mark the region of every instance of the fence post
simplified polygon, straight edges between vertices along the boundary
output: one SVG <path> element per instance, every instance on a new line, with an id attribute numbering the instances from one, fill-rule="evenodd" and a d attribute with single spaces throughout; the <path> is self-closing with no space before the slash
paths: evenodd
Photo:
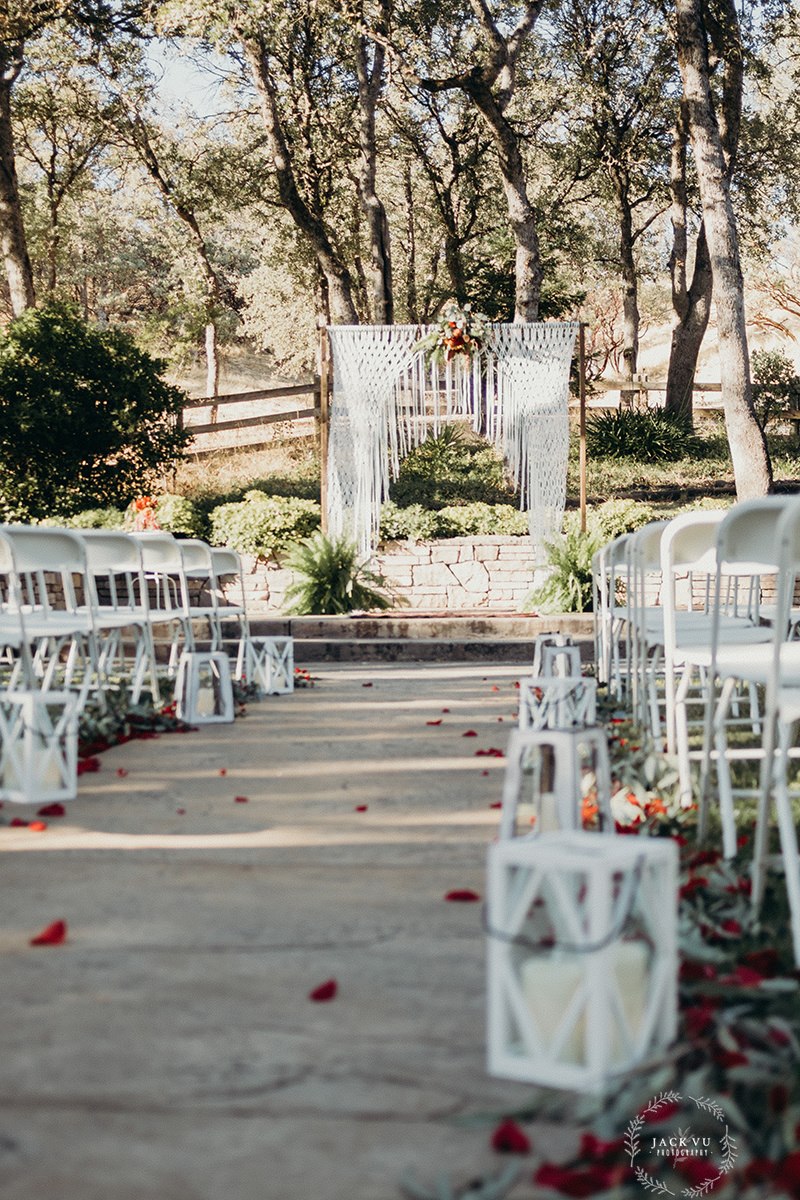
<path id="1" fill-rule="evenodd" d="M 319 418 L 320 473 L 321 527 L 323 534 L 328 532 L 328 462 L 329 452 L 329 413 L 331 378 L 330 343 L 326 326 L 322 324 L 319 331 L 318 365 L 319 369 Z"/>

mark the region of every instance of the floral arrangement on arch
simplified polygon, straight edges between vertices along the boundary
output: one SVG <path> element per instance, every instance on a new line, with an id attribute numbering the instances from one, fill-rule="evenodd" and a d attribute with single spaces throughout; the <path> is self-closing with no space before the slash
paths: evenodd
<path id="1" fill-rule="evenodd" d="M 485 314 L 475 312 L 469 301 L 462 306 L 451 300 L 446 305 L 435 326 L 414 345 L 413 349 L 425 353 L 430 363 L 436 366 L 449 363 L 461 356 L 470 359 L 484 351 L 489 320 Z"/>

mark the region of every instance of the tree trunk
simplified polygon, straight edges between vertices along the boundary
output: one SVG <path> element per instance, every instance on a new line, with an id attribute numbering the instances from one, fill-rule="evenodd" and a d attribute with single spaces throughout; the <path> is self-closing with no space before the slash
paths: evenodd
<path id="1" fill-rule="evenodd" d="M 60 242 L 59 206 L 53 195 L 49 198 L 50 220 L 50 227 L 48 241 L 48 265 L 47 288 L 49 294 L 54 295 L 57 285 L 58 263 L 58 257 Z"/>
<path id="2" fill-rule="evenodd" d="M 0 244 L 4 260 L 13 316 L 17 316 L 35 304 L 35 295 L 32 270 L 27 248 L 17 180 L 11 113 L 11 91 L 22 65 L 22 47 L 16 47 L 13 54 L 0 56 Z"/>
<path id="3" fill-rule="evenodd" d="M 219 374 L 220 370 L 217 341 L 217 331 L 216 324 L 210 320 L 205 327 L 206 381 L 206 397 L 213 397 L 218 394 L 219 386 Z M 213 409 L 212 421 L 216 420 L 217 405 Z"/>
<path id="4" fill-rule="evenodd" d="M 278 103 L 278 91 L 270 72 L 267 56 L 259 42 L 251 38 L 243 38 L 242 43 L 259 98 L 268 145 L 276 174 L 279 195 L 282 203 L 298 228 L 306 237 L 326 278 L 332 323 L 359 324 L 359 319 L 354 302 L 351 276 L 343 260 L 334 247 L 321 217 L 311 210 L 301 195 L 296 182 L 289 149 L 284 133 Z"/>
<path id="5" fill-rule="evenodd" d="M 469 89 L 469 94 L 491 129 L 498 155 L 509 219 L 515 242 L 515 322 L 531 322 L 537 320 L 543 274 L 535 212 L 528 197 L 524 164 L 517 135 L 501 110 L 490 90 L 476 81 Z"/>
<path id="6" fill-rule="evenodd" d="M 754 414 L 738 236 L 722 141 L 710 90 L 708 53 L 702 0 L 677 0 L 677 47 L 690 133 L 696 162 L 705 229 L 711 264 L 718 330 L 723 403 L 738 498 L 743 499 L 768 494 L 772 483 L 771 466 L 763 434 Z M 727 31 L 738 30 L 738 19 L 731 0 L 725 0 Z"/>
<path id="7" fill-rule="evenodd" d="M 412 323 L 417 323 L 419 319 L 416 268 L 416 237 L 414 217 L 414 200 L 410 168 L 407 162 L 404 168 L 404 191 L 406 206 L 406 232 L 407 240 L 406 261 L 407 265 L 406 274 L 406 296 L 407 318 Z"/>
<path id="8" fill-rule="evenodd" d="M 368 229 L 370 252 L 369 274 L 371 286 L 371 304 L 373 321 L 378 324 L 393 324 L 394 309 L 389 225 L 384 206 L 376 192 L 377 159 L 376 136 L 376 108 L 382 84 L 385 50 L 382 45 L 374 44 L 372 63 L 369 63 L 368 47 L 372 44 L 365 36 L 358 38 L 357 65 L 360 114 L 359 137 L 361 156 L 359 178 L 359 194 Z"/>

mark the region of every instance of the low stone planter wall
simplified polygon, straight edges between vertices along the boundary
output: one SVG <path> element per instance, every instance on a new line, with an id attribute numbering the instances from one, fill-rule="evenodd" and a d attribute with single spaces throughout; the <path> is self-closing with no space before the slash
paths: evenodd
<path id="1" fill-rule="evenodd" d="M 536 560 L 531 541 L 525 537 L 494 536 L 477 538 L 464 537 L 426 542 L 402 542 L 383 545 L 375 557 L 375 569 L 383 574 L 410 608 L 425 611 L 453 611 L 482 609 L 513 612 L 524 611 L 524 601 L 547 574 Z M 250 556 L 243 556 L 246 600 L 250 614 L 283 612 L 285 593 L 292 579 L 291 572 L 273 563 L 263 563 Z"/>

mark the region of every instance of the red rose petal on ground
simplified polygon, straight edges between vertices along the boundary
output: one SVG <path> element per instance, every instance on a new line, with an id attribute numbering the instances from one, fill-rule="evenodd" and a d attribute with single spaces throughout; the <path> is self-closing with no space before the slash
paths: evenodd
<path id="1" fill-rule="evenodd" d="M 440 719 L 436 719 L 427 721 L 426 724 L 428 726 L 440 726 L 442 723 L 441 717 Z"/>
<path id="2" fill-rule="evenodd" d="M 492 809 L 502 809 L 502 802 L 493 802 L 488 806 Z M 488 772 L 484 772 L 484 774 L 488 774 Z"/>
<path id="3" fill-rule="evenodd" d="M 312 990 L 309 994 L 308 999 L 314 1002 L 326 1002 L 331 1000 L 336 996 L 338 989 L 338 985 L 336 979 L 330 979 Z"/>
<path id="4" fill-rule="evenodd" d="M 126 768 L 119 767 L 116 771 L 117 776 L 123 778 L 127 776 L 129 772 Z"/>
<path id="5" fill-rule="evenodd" d="M 30 831 L 39 832 L 46 830 L 48 827 L 46 822 L 37 820 L 29 823 L 28 827 Z"/>
<path id="6" fill-rule="evenodd" d="M 446 893 L 444 897 L 444 901 L 457 902 L 473 902 L 480 901 L 481 898 L 479 894 L 470 889 L 455 889 Z"/>
<path id="7" fill-rule="evenodd" d="M 506 1119 L 500 1123 L 491 1135 L 491 1148 L 497 1152 L 504 1153 L 529 1154 L 531 1150 L 531 1142 L 523 1130 L 512 1119 Z"/>
<path id="8" fill-rule="evenodd" d="M 354 811 L 359 812 L 364 812 L 368 811 L 368 806 L 365 804 L 361 805 L 356 805 Z"/>
<path id="9" fill-rule="evenodd" d="M 18 817 L 14 817 L 10 822 L 10 827 L 20 828 L 23 827 L 28 828 L 28 822 Z"/>
<path id="10" fill-rule="evenodd" d="M 238 795 L 234 797 L 234 803 L 245 803 L 249 802 L 249 797 Z"/>
<path id="11" fill-rule="evenodd" d="M 94 773 L 100 770 L 100 760 L 95 755 L 78 760 L 77 766 L 77 775 L 80 776 L 86 773 Z"/>
<path id="12" fill-rule="evenodd" d="M 462 737 L 478 737 L 476 730 L 468 730 L 462 734 Z"/>
<path id="13" fill-rule="evenodd" d="M 66 810 L 63 804 L 59 802 L 55 802 L 42 806 L 37 812 L 37 816 L 50 817 L 60 817 L 66 815 Z"/>
<path id="14" fill-rule="evenodd" d="M 482 776 L 487 776 L 489 775 L 489 771 L 487 770 L 482 770 L 481 773 Z"/>
<path id="15" fill-rule="evenodd" d="M 185 815 L 187 809 L 183 808 L 178 808 L 175 812 L 179 815 Z"/>
<path id="16" fill-rule="evenodd" d="M 364 682 L 366 683 L 362 683 L 362 687 L 366 688 L 370 688 L 374 685 L 373 684 L 372 682 Z"/>
<path id="17" fill-rule="evenodd" d="M 440 711 L 444 714 L 448 714 L 450 713 L 450 709 L 448 708 L 444 708 Z"/>
<path id="18" fill-rule="evenodd" d="M 224 767 L 219 769 L 218 774 L 223 777 L 227 775 L 227 768 L 224 768 Z"/>
<path id="19" fill-rule="evenodd" d="M 34 937 L 30 939 L 30 946 L 51 945 L 57 945 L 62 943 L 66 940 L 67 932 L 67 928 L 66 923 L 62 920 L 57 920 L 49 925 Z"/>
<path id="20" fill-rule="evenodd" d="M 499 692 L 500 688 L 496 685 L 492 685 L 491 690 L 491 691 L 495 692 Z"/>

